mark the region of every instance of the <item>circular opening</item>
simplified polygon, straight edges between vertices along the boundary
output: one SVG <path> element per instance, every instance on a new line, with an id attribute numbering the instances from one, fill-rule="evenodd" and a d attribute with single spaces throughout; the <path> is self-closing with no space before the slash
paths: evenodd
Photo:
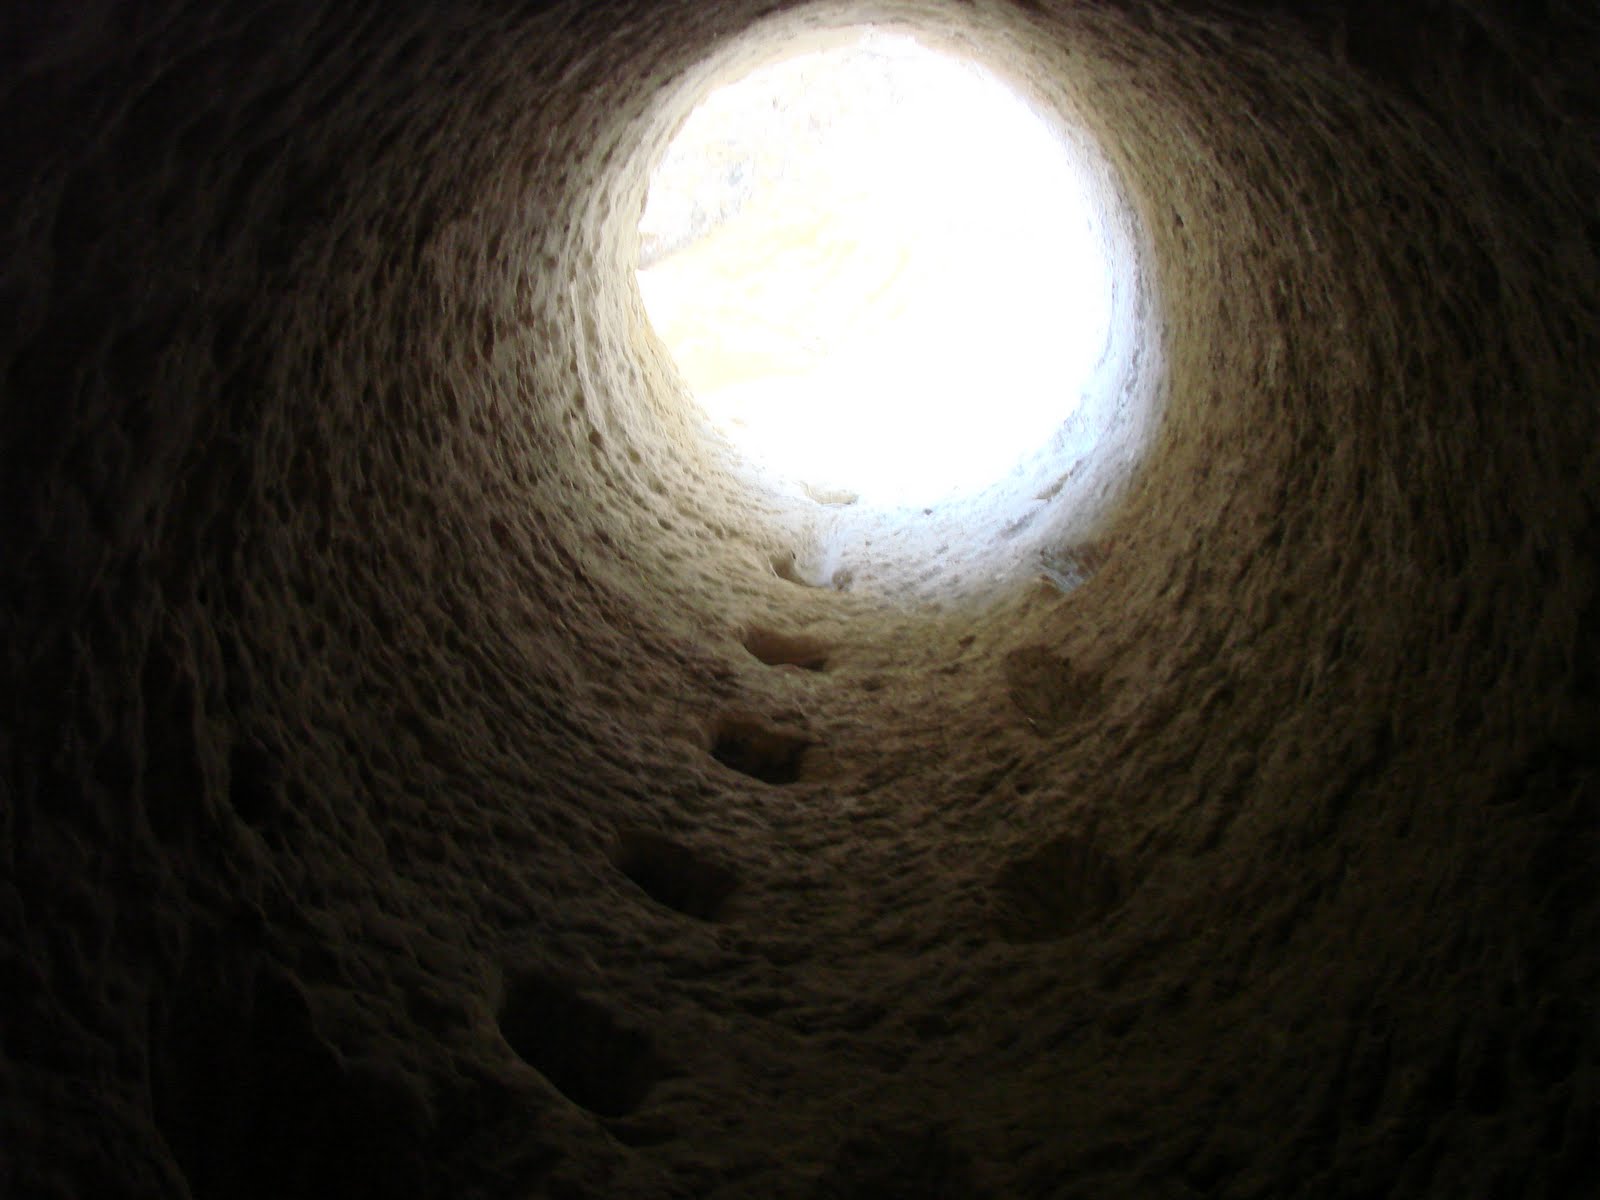
<path id="1" fill-rule="evenodd" d="M 639 286 L 649 318 L 707 418 L 751 464 L 803 488 L 815 500 L 917 508 L 980 493 L 1050 442 L 1079 405 L 1107 345 L 1112 319 L 1112 269 L 1088 179 L 1066 143 L 1024 100 L 975 63 L 933 52 L 909 37 L 867 29 L 829 47 L 768 64 L 709 94 L 684 122 L 652 177 L 640 229 Z"/>
<path id="2" fill-rule="evenodd" d="M 714 478 L 729 484 L 777 578 L 793 585 L 854 591 L 915 606 L 990 602 L 1032 576 L 1083 581 L 1085 571 L 1046 571 L 1050 561 L 1099 562 L 1116 539 L 1111 521 L 1155 438 L 1164 395 L 1163 320 L 1139 205 L 1096 138 L 1090 109 L 1070 74 L 1034 61 L 1016 44 L 904 26 L 825 28 L 773 17 L 663 89 L 631 175 L 618 244 L 638 248 L 627 270 L 629 311 L 668 445 L 688 454 L 683 480 L 697 488 Z"/>

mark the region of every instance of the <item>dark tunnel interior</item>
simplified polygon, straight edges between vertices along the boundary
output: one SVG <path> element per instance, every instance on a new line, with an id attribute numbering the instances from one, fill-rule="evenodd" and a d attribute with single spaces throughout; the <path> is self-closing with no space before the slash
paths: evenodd
<path id="1" fill-rule="evenodd" d="M 0 9 L 0 1192 L 20 1197 L 1093 1198 L 1580 1197 L 1600 1178 L 1600 905 L 1600 13 L 1582 0 L 1318 0 L 602 0 L 88 0 Z M 893 540 L 850 531 L 851 510 L 758 484 L 698 417 L 639 300 L 639 219 L 650 171 L 687 112 L 718 80 L 864 24 L 900 31 L 1002 76 L 1084 151 L 1118 263 L 1115 326 L 1092 396 L 1020 475 L 982 500 L 929 509 Z"/>

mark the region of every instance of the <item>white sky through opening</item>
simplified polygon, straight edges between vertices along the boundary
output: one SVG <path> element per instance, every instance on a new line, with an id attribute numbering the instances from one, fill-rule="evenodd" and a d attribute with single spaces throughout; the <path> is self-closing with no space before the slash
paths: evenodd
<path id="1" fill-rule="evenodd" d="M 783 59 L 714 92 L 690 115 L 652 178 L 641 230 L 640 288 L 649 317 L 709 420 L 751 460 L 814 489 L 849 492 L 880 505 L 921 505 L 982 490 L 1046 443 L 1071 413 L 1106 341 L 1110 312 L 1111 270 L 1075 165 L 1063 144 L 1023 100 L 974 64 L 934 53 L 905 37 L 869 32 L 851 45 Z"/>

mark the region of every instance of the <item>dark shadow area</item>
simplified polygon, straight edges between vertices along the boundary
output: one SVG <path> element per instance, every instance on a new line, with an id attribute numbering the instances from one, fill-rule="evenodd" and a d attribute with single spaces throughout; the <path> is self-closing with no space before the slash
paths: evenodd
<path id="1" fill-rule="evenodd" d="M 628 830 L 619 834 L 611 856 L 617 867 L 643 891 L 658 903 L 699 920 L 712 921 L 717 919 L 727 901 L 738 886 L 739 876 L 731 869 L 708 859 L 689 847 L 656 833 L 642 830 Z"/>
<path id="2" fill-rule="evenodd" d="M 608 1010 L 565 981 L 538 973 L 519 973 L 509 980 L 499 1019 L 501 1032 L 514 1051 L 577 1105 L 603 1116 L 624 1116 L 640 1106 L 664 1069 L 648 1035 L 624 1025 Z"/>

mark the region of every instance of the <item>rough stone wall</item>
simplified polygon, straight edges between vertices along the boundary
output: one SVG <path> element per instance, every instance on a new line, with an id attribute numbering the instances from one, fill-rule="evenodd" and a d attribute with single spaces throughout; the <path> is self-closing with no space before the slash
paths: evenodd
<path id="1" fill-rule="evenodd" d="M 767 32 L 892 16 L 990 57 L 1096 133 L 1149 236 L 1166 399 L 1160 439 L 1094 553 L 1099 572 L 1070 595 L 1026 577 L 992 599 L 932 608 L 798 586 L 780 576 L 791 516 L 745 488 L 695 432 L 627 283 L 644 170 L 719 51 L 773 4 L 118 3 L 12 7 L 0 20 L 0 381 L 0 1039 L 0 1191 L 20 1196 L 1575 1196 L 1596 1173 L 1597 712 L 1600 654 L 1596 20 L 1586 5 L 1434 4 L 876 4 L 779 13 Z"/>

